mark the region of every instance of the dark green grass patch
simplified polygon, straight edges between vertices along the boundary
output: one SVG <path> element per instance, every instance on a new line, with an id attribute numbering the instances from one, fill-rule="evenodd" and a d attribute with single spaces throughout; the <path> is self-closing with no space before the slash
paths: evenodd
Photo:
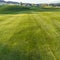
<path id="1" fill-rule="evenodd" d="M 34 6 L 30 7 L 24 6 L 12 5 L 1 5 L 0 8 L 0 14 L 22 14 L 27 13 L 28 14 L 32 12 L 30 11 L 39 12 L 60 12 L 60 8 L 49 8 L 37 7 L 32 7 Z"/>
<path id="2" fill-rule="evenodd" d="M 14 14 L 19 13 L 23 11 L 23 12 L 26 11 L 32 10 L 28 7 L 26 7 L 14 5 L 10 6 L 11 5 L 3 5 L 1 6 L 0 7 L 0 14 Z"/>

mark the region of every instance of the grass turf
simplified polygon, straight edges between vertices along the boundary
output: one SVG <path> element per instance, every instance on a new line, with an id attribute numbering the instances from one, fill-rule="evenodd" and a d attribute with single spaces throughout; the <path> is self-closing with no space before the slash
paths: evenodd
<path id="1" fill-rule="evenodd" d="M 0 14 L 0 60 L 60 60 L 60 12 L 36 12 L 36 13 L 32 11 L 30 11 L 29 15 L 28 13 L 20 14 Z"/>

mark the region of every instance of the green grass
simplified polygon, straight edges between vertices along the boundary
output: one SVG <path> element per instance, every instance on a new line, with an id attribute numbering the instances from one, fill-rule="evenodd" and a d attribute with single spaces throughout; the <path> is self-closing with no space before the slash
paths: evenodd
<path id="1" fill-rule="evenodd" d="M 39 12 L 32 11 L 28 12 L 26 10 L 25 13 L 17 14 L 7 14 L 3 13 L 5 14 L 0 14 L 0 60 L 60 60 L 60 12 L 41 12 L 37 11 Z"/>
<path id="2" fill-rule="evenodd" d="M 0 14 L 14 14 L 21 13 L 22 12 L 32 10 L 28 7 L 21 6 L 15 5 L 1 5 L 0 8 Z"/>
<path id="3" fill-rule="evenodd" d="M 27 7 L 15 5 L 0 5 L 0 14 L 19 14 L 30 13 L 30 11 L 39 12 L 60 12 L 60 8 L 55 8 L 51 7 L 51 8 L 39 7 L 32 7 L 34 6 L 30 7 Z"/>

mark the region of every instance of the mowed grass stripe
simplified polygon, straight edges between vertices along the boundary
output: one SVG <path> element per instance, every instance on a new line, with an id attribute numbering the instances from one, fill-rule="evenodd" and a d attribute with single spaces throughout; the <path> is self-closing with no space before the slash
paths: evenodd
<path id="1" fill-rule="evenodd" d="M 9 24 L 11 20 L 13 21 L 15 17 L 16 16 L 8 15 L 2 15 L 2 19 L 1 17 L 0 20 L 3 20 L 0 22 L 0 26 L 7 25 Z M 5 16 L 5 17 L 4 18 L 4 16 Z"/>
<path id="2" fill-rule="evenodd" d="M 0 38 L 1 36 L 0 40 L 4 40 L 1 42 L 6 41 L 7 41 L 11 35 L 15 32 L 18 25 L 20 23 L 21 19 L 17 14 L 16 16 L 10 17 L 10 18 L 6 20 L 4 25 L 1 25 L 0 30 L 1 33 L 0 34 L 1 35 Z M 8 21 L 8 22 L 7 23 L 7 21 Z M 2 38 L 3 37 L 5 38 Z M 8 39 L 7 40 L 7 38 L 8 38 Z"/>
<path id="3" fill-rule="evenodd" d="M 45 12 L 47 13 L 40 12 L 42 13 L 30 14 L 21 14 L 11 15 L 9 16 L 14 16 L 4 21 L 8 23 L 6 23 L 2 22 L 2 24 L 0 28 L 0 48 L 1 46 L 0 51 L 0 59 L 3 60 L 18 60 L 16 59 L 21 60 L 59 60 L 60 58 L 59 59 L 60 55 L 57 53 L 60 53 L 59 50 L 59 45 L 60 47 L 59 42 L 59 31 L 55 28 L 58 26 L 59 28 L 58 23 L 56 27 L 51 19 L 53 17 L 49 15 L 51 15 L 51 14 L 55 15 L 56 14 Z M 59 20 L 60 19 L 58 19 L 57 24 Z M 56 19 L 58 17 L 57 15 Z"/>
<path id="4" fill-rule="evenodd" d="M 51 51 L 51 48 L 47 46 L 47 44 L 46 41 L 44 42 L 44 40 L 42 39 L 42 42 L 44 42 L 44 43 L 50 52 L 52 56 L 52 55 L 54 60 L 58 60 L 56 58 L 52 51 Z M 37 21 L 41 19 L 38 19 L 36 20 L 36 18 L 35 17 L 37 17 L 37 16 L 31 18 L 34 18 L 35 22 L 38 26 L 40 28 L 40 30 L 42 30 L 41 25 L 40 25 L 41 23 Z M 40 47 L 43 47 L 40 45 Z M 43 56 L 43 55 L 40 55 Z M 43 35 L 41 34 L 41 35 Z M 45 50 L 45 48 L 44 49 Z M 39 23 L 40 23 L 40 24 Z M 40 37 L 41 38 L 41 37 Z M 41 40 L 41 39 L 40 39 Z M 41 43 L 41 42 L 40 42 Z M 47 53 L 48 53 L 48 52 Z M 47 56 L 46 56 L 47 57 Z"/>
<path id="5" fill-rule="evenodd" d="M 34 37 L 37 37 L 31 34 L 35 34 L 33 33 L 37 30 L 35 30 L 36 28 L 33 28 L 36 26 L 37 27 L 36 24 L 37 23 L 35 23 L 30 20 L 30 17 L 27 13 L 27 17 L 25 14 L 25 18 L 23 15 L 24 18 L 20 19 L 24 21 L 20 22 L 22 23 L 18 25 L 20 26 L 16 26 L 20 28 L 21 29 L 18 29 L 10 39 L 8 42 L 7 46 L 8 46 L 10 50 L 12 50 L 13 47 L 15 50 L 17 48 L 18 51 L 20 51 L 24 54 L 23 52 L 25 51 L 27 56 L 26 59 L 31 59 L 35 58 L 33 59 L 38 59 L 39 54 L 37 54 L 37 51 L 35 47 L 36 45 L 35 46 L 36 40 Z M 38 56 L 36 58 L 34 56 Z M 22 27 L 23 30 L 21 30 Z M 33 56 L 31 56 L 32 54 Z M 31 35 L 32 35 L 32 36 L 31 37 Z M 22 50 L 23 51 L 21 51 L 21 50 Z M 34 55 L 34 53 L 35 53 L 35 54 Z M 24 57 L 24 56 L 23 55 L 23 57 Z M 21 58 L 22 58 L 22 57 L 21 56 Z M 39 58 L 40 58 L 40 57 L 39 56 Z M 10 48 L 11 48 L 11 49 L 10 49 Z"/>
<path id="6" fill-rule="evenodd" d="M 44 22 L 47 22 L 46 20 L 47 20 L 47 17 L 45 19 L 43 19 L 46 15 L 45 16 L 44 15 L 42 16 L 42 14 L 38 17 L 38 15 L 37 15 L 33 18 L 38 17 L 38 19 L 37 18 L 35 20 L 37 19 L 38 20 L 39 25 L 42 24 L 41 26 L 45 28 L 46 26 L 45 27 L 43 26 Z M 57 39 L 54 37 L 54 39 L 50 39 L 48 40 L 49 41 L 49 40 L 53 40 L 54 43 L 54 40 L 57 40 L 58 39 L 59 42 L 59 37 L 57 36 L 58 38 Z M 41 19 L 41 16 L 42 16 L 42 19 Z M 48 16 L 49 18 L 50 16 Z M 43 22 L 42 20 L 44 20 Z M 48 24 L 47 26 L 49 26 Z M 44 29 L 47 30 L 47 29 Z M 49 43 L 52 44 L 49 42 Z M 56 47 L 55 48 L 56 49 Z M 49 19 L 48 19 L 49 20 Z M 41 20 L 41 21 L 40 21 Z M 39 21 L 40 21 L 40 22 Z M 41 21 L 42 21 L 42 22 Z M 53 26 L 53 25 L 52 25 Z M 56 29 L 55 30 L 56 30 Z M 47 31 L 46 32 L 47 32 Z M 53 32 L 52 32 L 53 33 Z M 56 34 L 55 34 L 56 35 Z M 47 36 L 48 36 L 48 35 Z M 53 36 L 53 35 L 52 35 Z M 52 38 L 52 37 L 51 37 Z M 46 39 L 47 40 L 47 39 Z M 57 41 L 56 41 L 57 42 Z M 56 52 L 56 51 L 55 51 Z"/>
<path id="7" fill-rule="evenodd" d="M 11 59 L 14 60 L 17 59 L 17 55 L 16 55 L 16 58 L 15 57 L 12 57 L 12 54 L 14 54 L 15 55 L 15 52 L 16 52 L 16 44 L 18 42 L 17 39 L 16 40 L 17 42 L 16 43 L 15 42 L 13 42 L 15 39 L 13 39 L 13 36 L 15 36 L 15 34 L 17 31 L 21 31 L 21 30 L 19 30 L 20 28 L 24 28 L 20 26 L 21 21 L 24 21 L 25 19 L 22 19 L 23 17 L 25 17 L 25 14 L 22 15 L 20 16 L 20 15 L 16 15 L 15 17 L 17 17 L 17 18 L 14 18 L 14 21 L 13 22 L 11 21 L 11 24 L 8 24 L 8 25 L 3 26 L 4 27 L 4 30 L 2 30 L 0 31 L 1 38 L 0 38 L 0 46 L 1 48 L 0 48 L 0 59 Z M 21 52 L 17 51 L 17 53 L 19 54 L 18 58 L 20 58 L 20 54 L 19 54 Z M 13 39 L 12 41 L 13 43 L 12 44 L 10 43 L 11 39 Z M 3 53 L 6 52 L 6 54 Z M 8 52 L 8 50 L 10 51 Z M 14 50 L 14 52 L 12 52 Z M 6 57 L 4 57 L 6 55 Z M 4 58 L 1 57 L 4 57 Z M 19 39 L 19 37 L 18 38 Z M 20 48 L 19 49 L 20 50 Z M 3 51 L 3 50 L 5 50 Z M 20 42 L 19 42 L 20 43 Z M 14 46 L 15 46 L 15 47 Z M 14 49 L 13 49 L 14 48 Z M 8 53 L 7 52 L 8 52 Z M 11 56 L 10 55 L 11 55 Z"/>
<path id="8" fill-rule="evenodd" d="M 54 31 L 55 33 L 54 35 L 50 35 L 53 36 L 51 38 L 54 37 L 51 42 L 50 45 L 52 50 L 55 53 L 55 55 L 57 57 L 57 60 L 59 60 L 59 57 L 60 55 L 59 55 L 59 47 L 60 46 L 59 43 L 60 43 L 59 39 L 60 40 L 60 34 L 59 33 L 60 33 L 60 30 L 59 29 L 60 29 L 59 25 L 60 25 L 60 21 L 59 21 L 60 19 L 59 19 L 59 16 L 55 16 L 56 14 L 58 14 L 58 13 L 54 13 L 54 14 L 53 13 L 52 14 L 49 13 L 48 15 L 45 15 L 46 17 L 45 17 L 45 20 L 47 20 L 46 18 L 47 18 L 47 16 L 48 16 L 48 18 L 50 18 L 50 20 L 52 24 L 51 25 L 54 27 L 54 30 L 56 30 Z M 44 16 L 42 18 L 44 18 Z M 52 17 L 53 17 L 53 20 Z M 50 29 L 51 30 L 52 28 Z M 55 18 L 57 18 L 55 19 Z M 52 42 L 53 41 L 53 43 Z M 51 44 L 52 43 L 52 45 Z M 46 13 L 47 14 L 47 13 Z M 52 15 L 52 16 L 51 16 Z M 55 16 L 55 17 L 54 16 Z M 43 20 L 43 19 L 42 19 Z M 49 19 L 48 19 L 49 20 Z M 55 22 L 55 23 L 54 22 Z M 58 23 L 59 23 L 59 24 Z M 47 25 L 48 26 L 48 25 Z M 53 33 L 53 32 L 52 32 Z M 49 43 L 49 42 L 48 42 Z"/>

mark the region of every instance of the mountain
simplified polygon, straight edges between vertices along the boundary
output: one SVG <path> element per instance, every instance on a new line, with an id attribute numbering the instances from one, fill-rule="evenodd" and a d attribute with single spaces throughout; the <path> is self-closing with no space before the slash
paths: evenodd
<path id="1" fill-rule="evenodd" d="M 5 0 L 0 0 L 0 1 L 4 1 Z"/>
<path id="2" fill-rule="evenodd" d="M 0 0 L 0 5 L 7 4 L 20 4 L 18 2 L 10 1 L 8 1 Z"/>

